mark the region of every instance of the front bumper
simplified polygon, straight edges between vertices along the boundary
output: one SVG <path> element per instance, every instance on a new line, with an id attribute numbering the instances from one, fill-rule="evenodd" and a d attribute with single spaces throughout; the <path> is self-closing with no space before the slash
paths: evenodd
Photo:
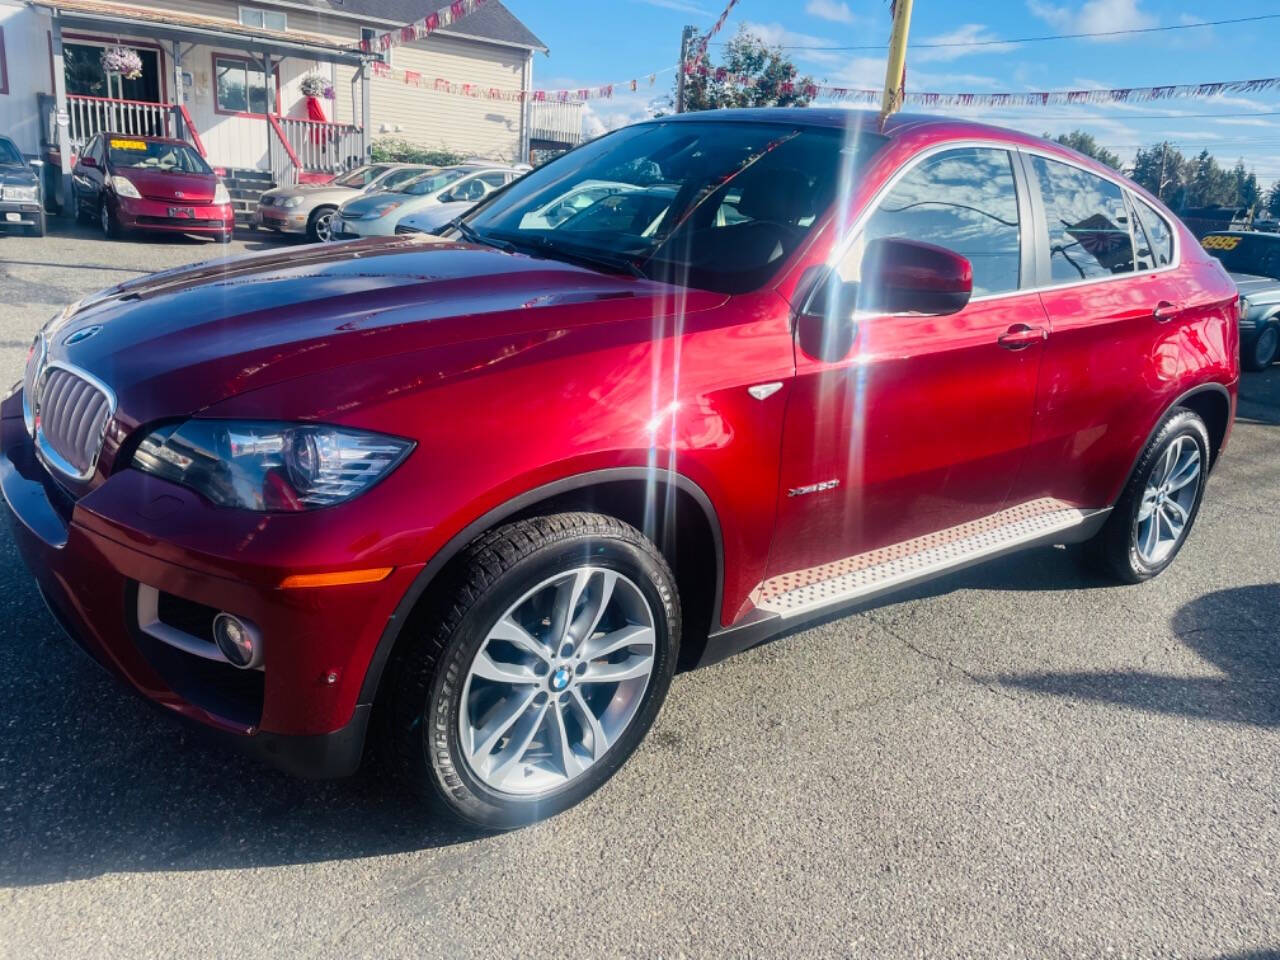
<path id="1" fill-rule="evenodd" d="M 300 207 L 291 209 L 273 206 L 267 207 L 259 205 L 254 214 L 254 223 L 259 226 L 287 233 L 295 233 L 302 234 L 306 232 L 310 211 Z"/>
<path id="2" fill-rule="evenodd" d="M 272 571 L 253 562 L 251 543 L 244 545 L 244 576 L 227 569 L 227 558 L 191 549 L 183 542 L 226 523 L 225 514 L 190 492 L 136 471 L 124 469 L 78 501 L 72 501 L 37 460 L 21 419 L 7 401 L 0 425 L 0 482 L 17 545 L 51 610 L 72 638 L 98 662 L 156 704 L 232 739 L 237 745 L 297 775 L 336 776 L 353 772 L 359 766 L 371 704 L 361 702 L 361 688 L 372 654 L 397 605 L 421 566 L 399 567 L 382 582 L 288 591 L 278 588 L 283 567 Z M 155 640 L 140 630 L 137 596 L 142 584 L 188 603 L 233 613 L 256 624 L 262 633 L 265 657 L 262 671 L 239 671 L 224 663 L 201 659 Z"/>
<path id="3" fill-rule="evenodd" d="M 166 201 L 116 197 L 116 216 L 121 225 L 130 229 L 212 235 L 224 234 L 234 229 L 234 211 L 231 204 L 185 204 L 182 200 Z"/>
<path id="4" fill-rule="evenodd" d="M 331 227 L 331 236 L 333 240 L 345 240 L 379 236 L 393 236 L 399 219 L 392 215 L 372 219 L 360 220 L 345 220 L 339 214 L 335 214 Z"/>
<path id="5" fill-rule="evenodd" d="M 13 227 L 34 226 L 38 224 L 42 215 L 42 208 L 39 202 L 15 201 L 0 201 L 0 228 L 7 227 Z"/>

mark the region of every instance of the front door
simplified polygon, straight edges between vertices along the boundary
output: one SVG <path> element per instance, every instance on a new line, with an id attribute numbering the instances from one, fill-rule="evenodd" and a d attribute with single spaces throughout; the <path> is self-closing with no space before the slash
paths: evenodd
<path id="1" fill-rule="evenodd" d="M 925 157 L 884 193 L 837 268 L 843 280 L 858 281 L 865 243 L 890 236 L 932 243 L 964 255 L 973 264 L 974 296 L 966 308 L 948 316 L 894 315 L 861 316 L 850 356 L 833 364 L 816 360 L 797 347 L 797 375 L 786 414 L 776 538 L 769 564 L 770 581 L 794 582 L 795 573 L 807 570 L 813 583 L 814 568 L 960 526 L 998 512 L 1006 502 L 1030 440 L 1045 319 L 1038 295 L 1029 290 L 1033 273 L 1027 195 L 1010 153 L 1000 148 L 952 148 Z"/>

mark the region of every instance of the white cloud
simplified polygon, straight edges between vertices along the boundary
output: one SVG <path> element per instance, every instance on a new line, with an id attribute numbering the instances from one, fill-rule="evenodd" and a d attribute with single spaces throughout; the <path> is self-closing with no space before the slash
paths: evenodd
<path id="1" fill-rule="evenodd" d="M 689 13 L 709 18 L 713 15 L 709 10 L 686 0 L 632 0 L 633 3 L 641 3 L 651 6 L 681 12 Z"/>
<path id="2" fill-rule="evenodd" d="M 1050 3 L 1045 0 L 1026 0 L 1031 13 L 1053 26 L 1065 32 L 1086 33 L 1140 29 L 1153 26 L 1157 23 L 1157 18 L 1140 9 L 1142 0 L 1088 0 L 1079 6 Z"/>
<path id="3" fill-rule="evenodd" d="M 922 38 L 918 43 L 927 44 L 954 44 L 958 46 L 938 47 L 914 47 L 913 58 L 915 62 L 948 62 L 966 56 L 977 54 L 1003 53 L 1017 49 L 1017 44 L 991 42 L 999 39 L 983 24 L 966 24 L 948 33 Z M 960 46 L 960 44 L 974 44 L 982 42 L 983 46 Z"/>
<path id="4" fill-rule="evenodd" d="M 850 24 L 855 23 L 855 18 L 847 3 L 836 0 L 808 0 L 804 10 L 810 15 L 825 20 L 837 23 Z"/>

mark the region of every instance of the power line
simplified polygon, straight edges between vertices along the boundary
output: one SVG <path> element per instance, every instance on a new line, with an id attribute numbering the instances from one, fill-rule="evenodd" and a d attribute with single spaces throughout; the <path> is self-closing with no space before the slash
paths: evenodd
<path id="1" fill-rule="evenodd" d="M 928 42 L 910 44 L 912 50 L 995 46 L 1063 40 L 1082 39 L 1145 34 L 1256 22 L 1280 19 L 1280 13 L 1222 20 L 1129 29 L 1021 37 L 1017 38 L 966 41 Z M 839 46 L 815 45 L 783 45 L 778 48 L 790 50 L 845 51 L 874 51 L 886 49 L 886 44 Z M 722 46 L 733 41 L 719 41 L 712 44 Z"/>

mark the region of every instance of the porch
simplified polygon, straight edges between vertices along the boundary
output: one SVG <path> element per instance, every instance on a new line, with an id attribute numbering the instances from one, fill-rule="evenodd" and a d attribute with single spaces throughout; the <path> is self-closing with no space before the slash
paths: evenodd
<path id="1" fill-rule="evenodd" d="M 322 179 L 362 162 L 368 154 L 369 56 L 344 43 L 312 35 L 244 27 L 236 22 L 192 14 L 118 7 L 98 0 L 31 0 L 49 11 L 54 94 L 41 96 L 40 108 L 47 155 L 62 171 L 65 190 L 74 160 L 88 139 L 100 132 L 176 137 L 190 142 L 228 182 L 239 213 L 247 211 L 264 188 Z M 137 52 L 143 69 L 132 79 L 103 73 L 99 60 L 103 47 L 125 46 Z M 332 99 L 306 96 L 301 88 L 306 78 L 327 86 Z M 338 85 L 339 67 L 352 77 L 348 85 Z M 334 122 L 339 110 L 355 122 Z"/>

